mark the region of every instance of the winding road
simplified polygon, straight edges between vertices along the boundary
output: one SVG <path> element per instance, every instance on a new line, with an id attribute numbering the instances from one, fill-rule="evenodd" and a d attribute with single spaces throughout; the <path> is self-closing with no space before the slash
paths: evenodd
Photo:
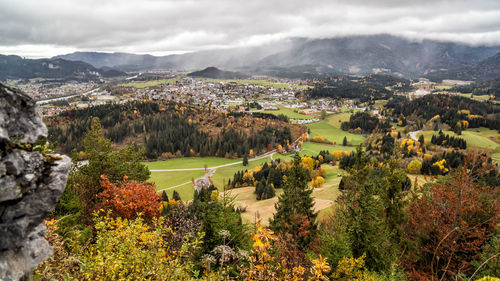
<path id="1" fill-rule="evenodd" d="M 418 141 L 417 134 L 421 132 L 422 132 L 422 130 L 419 130 L 415 131 L 409 132 L 409 134 L 412 140 L 417 141 Z"/>
<path id="2" fill-rule="evenodd" d="M 188 171 L 209 170 L 214 170 L 214 171 L 219 168 L 231 166 L 236 165 L 242 163 L 242 161 L 238 161 L 232 163 L 220 165 L 219 166 L 207 167 L 207 169 L 203 168 L 205 167 L 199 168 L 195 168 L 175 169 L 165 169 L 149 170 L 152 172 L 167 172 L 184 171 Z M 276 150 L 273 150 L 266 153 L 253 158 L 249 159 L 249 162 L 258 160 L 271 156 L 271 160 L 273 156 L 276 152 Z"/>
<path id="3" fill-rule="evenodd" d="M 174 169 L 163 169 L 149 170 L 152 172 L 165 172 L 188 171 L 192 171 L 207 170 L 206 174 L 196 180 L 204 179 L 209 180 L 211 176 L 215 173 L 216 169 L 236 165 L 242 163 L 242 161 L 238 161 L 232 163 L 216 166 L 205 168 L 196 168 Z M 259 160 L 268 157 L 273 161 L 273 155 L 278 151 L 275 149 L 248 160 L 249 162 Z M 184 183 L 174 186 L 157 190 L 158 192 L 172 189 L 191 183 L 191 181 L 187 181 L 189 182 Z M 296 143 L 301 139 L 299 137 L 292 143 Z"/>
<path id="4" fill-rule="evenodd" d="M 203 168 L 196 168 L 176 169 L 172 169 L 152 170 L 149 171 L 153 172 L 167 172 L 184 171 L 188 171 L 209 170 L 203 176 L 195 180 L 197 181 L 201 179 L 205 179 L 205 180 L 209 181 L 210 177 L 215 173 L 216 169 L 240 164 L 243 161 L 238 161 L 236 162 L 230 163 L 212 167 L 208 167 L 207 169 Z M 270 156 L 271 160 L 273 159 L 273 156 L 276 152 L 276 150 L 273 150 L 258 156 L 248 160 L 250 161 L 248 162 L 259 160 Z M 173 189 L 190 183 L 192 182 L 190 181 L 174 186 L 157 190 L 157 192 Z"/>

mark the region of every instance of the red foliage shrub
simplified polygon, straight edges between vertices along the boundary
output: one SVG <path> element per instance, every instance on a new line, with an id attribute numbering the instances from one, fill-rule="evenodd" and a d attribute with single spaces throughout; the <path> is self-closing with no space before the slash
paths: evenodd
<path id="1" fill-rule="evenodd" d="M 473 269 L 470 262 L 476 258 L 481 249 L 495 232 L 495 226 L 499 223 L 500 207 L 499 201 L 500 190 L 494 187 L 482 186 L 476 182 L 477 176 L 484 172 L 482 168 L 485 159 L 469 157 L 466 161 L 464 168 L 454 171 L 450 180 L 442 183 L 433 184 L 427 189 L 421 186 L 413 195 L 409 207 L 409 219 L 407 231 L 408 241 L 415 243 L 403 260 L 412 280 L 424 280 L 459 279 L 458 274 L 470 275 Z"/>
<path id="2" fill-rule="evenodd" d="M 130 219 L 135 219 L 140 212 L 143 218 L 148 219 L 159 216 L 160 201 L 161 195 L 156 192 L 155 186 L 147 183 L 139 183 L 133 180 L 129 181 L 126 175 L 122 181 L 116 185 L 109 181 L 105 175 L 102 175 L 100 184 L 103 189 L 102 193 L 97 194 L 98 203 L 95 208 L 98 210 L 102 209 L 106 211 L 110 210 L 114 216 Z"/>

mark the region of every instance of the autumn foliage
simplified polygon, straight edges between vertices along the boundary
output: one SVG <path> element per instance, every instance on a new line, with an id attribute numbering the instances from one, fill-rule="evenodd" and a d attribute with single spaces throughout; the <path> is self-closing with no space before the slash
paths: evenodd
<path id="1" fill-rule="evenodd" d="M 139 183 L 132 180 L 128 180 L 127 176 L 124 177 L 123 181 L 117 184 L 110 182 L 106 176 L 102 174 L 101 179 L 101 186 L 104 190 L 97 195 L 99 202 L 96 207 L 97 210 L 102 209 L 106 211 L 109 210 L 116 216 L 129 219 L 135 219 L 140 212 L 143 218 L 148 219 L 159 216 L 161 194 L 156 192 L 155 186 L 147 183 Z"/>
<path id="2" fill-rule="evenodd" d="M 476 181 L 477 176 L 484 172 L 482 166 L 484 159 L 477 157 L 467 159 L 464 168 L 454 171 L 449 181 L 431 185 L 428 189 L 421 187 L 413 194 L 413 198 L 409 207 L 409 220 L 407 232 L 409 240 L 415 242 L 415 249 L 405 258 L 404 262 L 412 280 L 425 280 L 454 279 L 461 274 L 469 276 L 474 272 L 470 261 L 476 259 L 482 248 L 494 233 L 500 217 L 500 193 L 498 188 L 480 185 Z"/>

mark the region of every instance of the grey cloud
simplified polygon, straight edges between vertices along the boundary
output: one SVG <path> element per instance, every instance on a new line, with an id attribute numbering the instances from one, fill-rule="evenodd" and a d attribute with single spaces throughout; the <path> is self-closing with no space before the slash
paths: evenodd
<path id="1" fill-rule="evenodd" d="M 261 44 L 289 37 L 300 37 L 321 38 L 346 35 L 389 33 L 417 39 L 427 38 L 457 41 L 473 44 L 500 44 L 500 1 L 493 0 L 473 1 L 422 0 L 418 1 L 386 0 L 369 1 L 363 0 L 310 1 L 284 0 L 273 1 L 267 0 L 207 0 L 169 1 L 149 0 L 145 1 L 103 0 L 98 1 L 68 0 L 57 1 L 49 0 L 0 0 L 0 53 L 27 50 L 33 53 L 33 46 L 39 46 L 41 54 L 71 50 L 121 51 L 144 53 L 168 53 Z"/>

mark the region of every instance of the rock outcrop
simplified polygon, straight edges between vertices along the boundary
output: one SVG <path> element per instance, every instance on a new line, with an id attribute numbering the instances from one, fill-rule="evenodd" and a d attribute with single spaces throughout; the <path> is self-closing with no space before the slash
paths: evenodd
<path id="1" fill-rule="evenodd" d="M 33 269 L 52 254 L 52 249 L 44 237 L 46 229 L 44 218 L 53 210 L 65 187 L 71 162 L 69 157 L 49 154 L 43 146 L 39 145 L 47 136 L 47 129 L 38 111 L 34 100 L 22 92 L 0 83 L 0 280 L 19 280 L 28 276 Z"/>

